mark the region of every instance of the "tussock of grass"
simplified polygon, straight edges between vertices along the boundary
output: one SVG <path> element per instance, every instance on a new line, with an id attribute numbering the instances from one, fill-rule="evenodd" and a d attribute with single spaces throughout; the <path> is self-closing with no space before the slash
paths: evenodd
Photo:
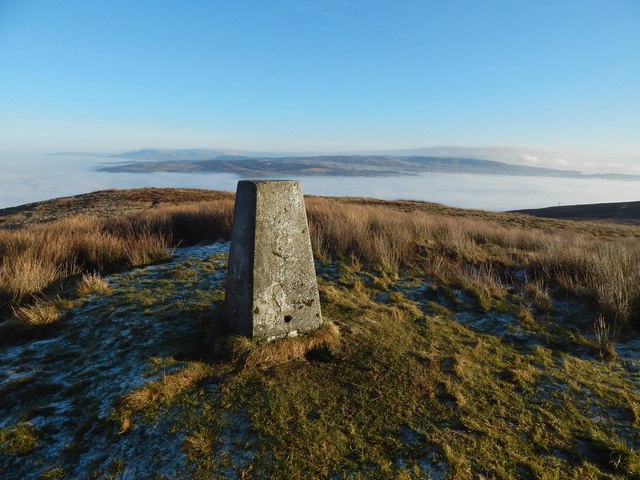
<path id="1" fill-rule="evenodd" d="M 525 308 L 521 308 L 518 312 L 518 317 L 520 321 L 523 328 L 527 330 L 535 330 L 536 326 L 536 322 L 534 317 L 532 313 L 529 309 Z"/>
<path id="2" fill-rule="evenodd" d="M 615 360 L 616 356 L 615 347 L 616 333 L 613 327 L 607 323 L 601 314 L 594 322 L 594 333 L 596 345 L 601 359 L 606 360 Z"/>
<path id="3" fill-rule="evenodd" d="M 18 330 L 34 328 L 53 324 L 59 320 L 61 314 L 59 309 L 54 303 L 48 302 L 36 301 L 36 303 L 19 307 L 13 309 L 13 316 L 9 321 L 10 327 Z"/>
<path id="4" fill-rule="evenodd" d="M 8 298 L 18 304 L 23 302 L 32 295 L 41 292 L 56 281 L 78 273 L 79 269 L 73 258 L 63 259 L 48 256 L 38 251 L 38 247 L 21 247 L 19 242 L 2 256 L 0 264 L 0 298 Z M 0 243 L 3 237 L 0 232 Z"/>
<path id="5" fill-rule="evenodd" d="M 458 273 L 453 282 L 469 292 L 476 298 L 479 307 L 484 311 L 488 311 L 492 304 L 492 299 L 501 299 L 505 297 L 507 293 L 507 289 L 495 273 L 490 265 L 485 264 L 478 268 L 474 268 L 468 265 L 462 268 Z"/>
<path id="6" fill-rule="evenodd" d="M 234 361 L 238 362 L 245 366 L 257 366 L 261 368 L 267 368 L 293 360 L 302 358 L 311 351 L 321 349 L 334 350 L 340 345 L 340 330 L 332 321 L 325 321 L 324 325 L 309 334 L 296 337 L 289 337 L 262 344 L 257 344 L 244 337 L 232 337 L 229 343 L 228 351 Z"/>
<path id="7" fill-rule="evenodd" d="M 84 274 L 80 280 L 77 287 L 77 294 L 80 296 L 84 296 L 92 294 L 100 294 L 104 295 L 110 291 L 110 287 L 107 281 L 101 276 L 95 272 L 90 274 Z"/>
<path id="8" fill-rule="evenodd" d="M 528 303 L 532 306 L 543 312 L 550 312 L 553 308 L 553 303 L 548 290 L 540 280 L 532 280 L 526 279 L 523 289 L 523 296 Z"/>
<path id="9" fill-rule="evenodd" d="M 212 437 L 208 431 L 204 429 L 200 429 L 186 437 L 182 448 L 192 459 L 197 461 L 199 459 L 205 458 L 211 454 L 214 444 Z"/>

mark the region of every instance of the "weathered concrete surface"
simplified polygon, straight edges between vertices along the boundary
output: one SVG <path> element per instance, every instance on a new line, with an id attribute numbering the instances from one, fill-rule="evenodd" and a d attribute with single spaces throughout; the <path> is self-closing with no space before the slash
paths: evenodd
<path id="1" fill-rule="evenodd" d="M 226 288 L 226 314 L 234 332 L 252 338 L 265 338 L 269 339 L 311 331 L 319 327 L 322 321 L 318 290 L 303 196 L 298 181 L 239 181 L 237 189 Z"/>

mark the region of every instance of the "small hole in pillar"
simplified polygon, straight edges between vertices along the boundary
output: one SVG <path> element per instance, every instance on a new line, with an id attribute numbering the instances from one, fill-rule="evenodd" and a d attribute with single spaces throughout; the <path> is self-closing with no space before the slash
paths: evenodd
<path id="1" fill-rule="evenodd" d="M 284 318 L 284 322 L 287 323 L 291 322 L 292 318 L 292 316 L 290 315 L 286 315 Z"/>

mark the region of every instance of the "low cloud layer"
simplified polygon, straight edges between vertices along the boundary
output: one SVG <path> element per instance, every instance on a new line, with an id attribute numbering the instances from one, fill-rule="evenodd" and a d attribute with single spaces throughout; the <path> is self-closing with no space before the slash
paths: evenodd
<path id="1" fill-rule="evenodd" d="M 592 179 L 585 179 L 446 174 L 433 173 L 418 176 L 357 178 L 351 177 L 300 177 L 305 193 L 318 195 L 361 196 L 385 199 L 412 199 L 430 201 L 454 206 L 498 211 L 572 204 L 640 200 L 640 182 L 612 181 Z M 95 168 L 105 161 L 94 157 L 2 156 L 0 163 L 0 208 L 9 207 L 31 202 L 111 188 L 162 187 L 191 187 L 234 191 L 239 177 L 229 174 L 207 174 L 161 173 L 140 174 L 99 172 Z"/>

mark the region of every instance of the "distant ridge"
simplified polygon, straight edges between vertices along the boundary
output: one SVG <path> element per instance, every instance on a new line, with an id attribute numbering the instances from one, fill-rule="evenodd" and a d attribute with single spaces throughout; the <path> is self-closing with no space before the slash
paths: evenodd
<path id="1" fill-rule="evenodd" d="M 634 201 L 631 202 L 599 203 L 595 204 L 575 205 L 559 206 L 536 209 L 515 210 L 508 213 L 521 213 L 538 217 L 580 220 L 603 220 L 630 223 L 640 223 L 640 201 Z"/>
<path id="2" fill-rule="evenodd" d="M 516 165 L 497 161 L 469 158 L 424 156 L 374 155 L 330 155 L 262 156 L 240 152 L 229 152 L 196 149 L 169 150 L 145 149 L 112 156 L 124 161 L 101 166 L 100 170 L 108 172 L 146 173 L 152 172 L 211 173 L 230 173 L 246 177 L 270 177 L 282 175 L 299 176 L 384 176 L 415 175 L 425 173 L 447 173 L 526 176 L 595 179 L 640 181 L 639 175 L 605 174 L 586 174 L 579 171 Z"/>

